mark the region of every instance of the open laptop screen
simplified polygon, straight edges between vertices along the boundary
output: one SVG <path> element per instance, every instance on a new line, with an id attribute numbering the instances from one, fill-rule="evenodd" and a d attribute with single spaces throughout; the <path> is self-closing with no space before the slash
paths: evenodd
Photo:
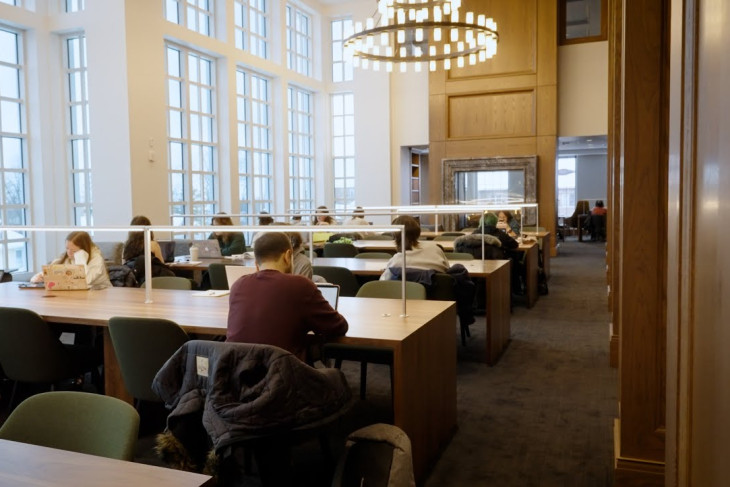
<path id="1" fill-rule="evenodd" d="M 328 301 L 332 308 L 336 310 L 338 306 L 338 300 L 340 288 L 339 285 L 326 283 L 317 283 L 317 286 L 325 299 Z"/>

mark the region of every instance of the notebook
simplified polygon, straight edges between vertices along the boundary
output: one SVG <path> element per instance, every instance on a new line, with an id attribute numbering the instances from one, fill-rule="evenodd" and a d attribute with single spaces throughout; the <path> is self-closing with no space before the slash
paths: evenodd
<path id="1" fill-rule="evenodd" d="M 226 265 L 225 267 L 227 280 L 229 289 L 232 287 L 235 282 L 241 277 L 247 275 L 252 274 L 256 272 L 256 267 L 250 266 Z"/>
<path id="2" fill-rule="evenodd" d="M 215 239 L 210 239 L 208 240 L 194 240 L 193 243 L 199 250 L 199 258 L 222 258 L 219 241 Z"/>
<path id="3" fill-rule="evenodd" d="M 318 283 L 316 284 L 323 296 L 328 302 L 332 307 L 332 308 L 336 310 L 338 306 L 338 301 L 340 289 L 339 285 L 327 283 Z"/>
<path id="4" fill-rule="evenodd" d="M 50 291 L 69 290 L 85 290 L 89 289 L 86 279 L 86 273 L 84 265 L 70 264 L 53 264 L 43 266 L 43 276 L 45 289 Z"/>

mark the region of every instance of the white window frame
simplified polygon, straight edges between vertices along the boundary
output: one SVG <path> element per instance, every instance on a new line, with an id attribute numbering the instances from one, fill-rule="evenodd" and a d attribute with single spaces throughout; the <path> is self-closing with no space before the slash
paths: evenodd
<path id="1" fill-rule="evenodd" d="M 291 70 L 306 76 L 312 76 L 313 68 L 313 19 L 311 15 L 291 4 L 287 4 L 286 9 L 286 36 L 287 58 L 287 67 Z"/>
<path id="2" fill-rule="evenodd" d="M 269 0 L 235 0 L 234 7 L 235 42 L 236 48 L 244 50 L 264 59 L 269 59 L 270 55 L 270 42 L 271 22 L 269 12 L 270 5 Z"/>
<path id="3" fill-rule="evenodd" d="M 274 201 L 274 165 L 272 99 L 272 80 L 252 71 L 239 67 L 236 73 L 237 120 L 238 126 L 237 136 L 238 152 L 239 212 L 243 214 L 248 213 L 272 212 Z M 241 217 L 241 224 L 255 224 L 252 217 Z"/>
<path id="4" fill-rule="evenodd" d="M 63 0 L 65 5 L 64 4 L 64 9 L 66 13 L 71 13 L 83 11 L 85 8 L 85 0 Z"/>
<path id="5" fill-rule="evenodd" d="M 16 49 L 14 60 L 8 52 L 0 53 L 0 75 L 13 73 L 17 78 L 17 93 L 9 93 L 4 82 L 0 79 L 0 189 L 0 223 L 11 225 L 27 225 L 30 217 L 30 206 L 28 144 L 26 113 L 25 70 L 23 48 L 24 37 L 22 32 L 0 25 L 0 30 L 15 36 Z M 29 236 L 24 232 L 7 232 L 0 232 L 0 269 L 28 271 L 30 259 Z M 7 200 L 8 190 L 11 186 L 11 180 L 21 194 L 17 195 L 16 202 L 8 204 Z M 16 107 L 18 121 L 11 123 L 4 119 Z M 10 258 L 11 247 L 17 257 L 11 262 Z"/>
<path id="6" fill-rule="evenodd" d="M 355 197 L 356 169 L 355 162 L 355 133 L 354 94 L 350 92 L 331 94 L 332 140 L 333 168 L 333 189 L 334 207 L 337 212 L 356 208 Z"/>
<path id="7" fill-rule="evenodd" d="M 176 24 L 184 26 L 190 30 L 210 37 L 214 37 L 214 8 L 215 0 L 165 0 L 165 19 Z"/>
<path id="8" fill-rule="evenodd" d="M 344 41 L 348 34 L 347 33 L 352 31 L 353 25 L 352 18 L 346 18 L 336 19 L 331 21 L 332 59 L 332 82 L 337 83 L 351 81 L 353 80 L 353 68 L 352 55 L 344 49 Z"/>
<path id="9" fill-rule="evenodd" d="M 314 93 L 290 84 L 287 91 L 288 115 L 289 153 L 289 209 L 293 211 L 314 208 L 315 194 L 314 166 L 315 162 L 314 137 Z M 308 102 L 308 108 L 301 104 L 305 98 Z"/>
<path id="10" fill-rule="evenodd" d="M 189 214 L 208 215 L 216 213 L 218 206 L 219 182 L 217 132 L 216 60 L 201 53 L 169 42 L 166 47 L 168 134 L 169 205 L 171 215 Z M 190 218 L 173 217 L 173 225 L 193 224 L 198 225 L 208 224 L 203 215 Z M 171 74 L 170 57 L 176 55 L 179 63 L 179 72 Z M 189 68 L 191 60 L 195 62 L 196 69 Z"/>
<path id="11" fill-rule="evenodd" d="M 556 195 L 558 203 L 558 217 L 571 217 L 576 207 L 577 199 L 577 183 L 576 179 L 577 171 L 577 158 L 574 156 L 562 156 L 558 158 L 556 168 Z M 561 169 L 568 169 L 569 173 L 560 174 Z"/>
<path id="12" fill-rule="evenodd" d="M 76 226 L 93 226 L 93 201 L 90 144 L 90 134 L 87 61 L 86 48 L 86 38 L 84 32 L 77 32 L 63 37 L 63 51 L 65 91 L 66 134 L 67 157 L 70 173 L 70 183 L 71 219 Z M 71 49 L 71 42 L 78 43 L 77 51 L 72 56 Z"/>

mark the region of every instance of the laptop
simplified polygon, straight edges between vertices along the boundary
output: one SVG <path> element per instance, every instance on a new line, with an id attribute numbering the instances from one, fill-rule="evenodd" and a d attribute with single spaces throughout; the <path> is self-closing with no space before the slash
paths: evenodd
<path id="1" fill-rule="evenodd" d="M 256 272 L 256 267 L 250 266 L 230 265 L 226 265 L 225 268 L 228 285 L 228 288 L 231 289 L 233 285 L 239 278 Z"/>
<path id="2" fill-rule="evenodd" d="M 208 240 L 194 240 L 193 243 L 199 250 L 199 258 L 222 258 L 219 241 L 215 239 L 210 239 Z"/>
<path id="3" fill-rule="evenodd" d="M 85 290 L 89 289 L 89 285 L 87 284 L 85 267 L 83 265 L 71 264 L 54 264 L 43 266 L 44 288 L 49 291 L 72 290 Z"/>
<path id="4" fill-rule="evenodd" d="M 323 296 L 328 302 L 332 307 L 332 308 L 336 310 L 338 306 L 338 301 L 340 289 L 340 286 L 336 284 L 324 283 L 318 283 L 316 284 Z"/>

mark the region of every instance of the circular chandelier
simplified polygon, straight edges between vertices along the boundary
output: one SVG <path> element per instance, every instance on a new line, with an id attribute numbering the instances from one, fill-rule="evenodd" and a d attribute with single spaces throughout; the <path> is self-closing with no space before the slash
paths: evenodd
<path id="1" fill-rule="evenodd" d="M 447 71 L 453 67 L 452 60 L 458 68 L 491 59 L 496 54 L 498 38 L 497 24 L 483 14 L 476 15 L 470 11 L 461 17 L 459 10 L 462 0 L 378 0 L 378 20 L 374 16 L 367 19 L 364 28 L 361 22 L 356 22 L 352 33 L 347 32 L 344 46 L 353 56 L 353 63 L 356 67 L 380 69 L 382 64 L 386 71 L 391 72 L 397 63 L 401 72 L 407 72 L 407 64 L 414 64 L 415 72 L 420 72 L 425 64 L 433 72 L 440 66 Z"/>

